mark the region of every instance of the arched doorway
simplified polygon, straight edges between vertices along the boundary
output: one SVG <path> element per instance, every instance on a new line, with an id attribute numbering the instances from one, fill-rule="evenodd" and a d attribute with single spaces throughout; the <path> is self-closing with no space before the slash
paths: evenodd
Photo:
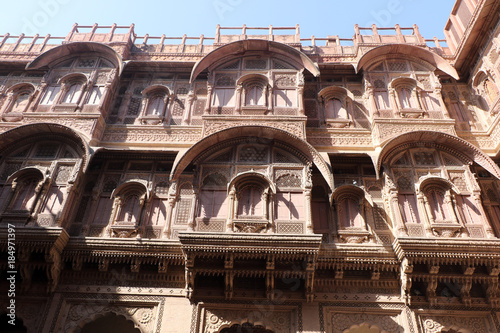
<path id="1" fill-rule="evenodd" d="M 134 323 L 123 316 L 114 314 L 115 313 L 110 313 L 106 315 L 98 318 L 89 323 L 85 324 L 79 332 L 80 333 L 106 333 L 110 332 L 131 333 L 142 333 L 139 329 L 134 327 Z"/>
<path id="2" fill-rule="evenodd" d="M 269 330 L 264 327 L 259 325 L 255 326 L 249 323 L 245 323 L 241 325 L 237 324 L 236 324 L 228 328 L 225 328 L 220 331 L 220 333 L 274 333 L 273 331 Z"/>

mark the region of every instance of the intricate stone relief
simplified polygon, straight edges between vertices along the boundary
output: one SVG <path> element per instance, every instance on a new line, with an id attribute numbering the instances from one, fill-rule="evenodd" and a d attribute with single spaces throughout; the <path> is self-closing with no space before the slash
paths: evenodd
<path id="1" fill-rule="evenodd" d="M 204 120 L 204 129 L 203 136 L 207 136 L 216 132 L 229 128 L 239 126 L 266 126 L 275 128 L 283 130 L 295 135 L 301 138 L 305 138 L 305 125 L 303 120 L 296 121 L 290 120 L 289 121 L 283 120 L 274 120 L 258 119 L 252 120 L 234 119 L 229 120 Z"/>
<path id="2" fill-rule="evenodd" d="M 255 309 L 253 312 L 251 309 L 243 310 L 215 309 L 205 310 L 204 327 L 204 333 L 215 333 L 220 332 L 220 329 L 230 327 L 235 324 L 241 324 L 247 322 L 254 324 L 257 323 L 262 326 L 272 329 L 276 333 L 288 333 L 292 332 L 291 327 L 292 321 L 292 312 L 280 311 L 264 311 L 261 309 Z"/>
<path id="3" fill-rule="evenodd" d="M 317 132 L 307 131 L 307 140 L 311 145 L 316 146 L 364 146 L 371 147 L 373 144 L 373 140 L 370 133 L 353 133 L 351 132 L 347 133 L 331 132 L 327 133 L 323 132 Z"/>
<path id="4" fill-rule="evenodd" d="M 149 142 L 164 143 L 168 142 L 175 143 L 194 143 L 201 138 L 201 130 L 197 128 L 169 129 L 137 129 L 117 128 L 113 128 L 108 130 L 103 134 L 102 141 L 107 142 Z"/>
<path id="5" fill-rule="evenodd" d="M 452 135 L 456 136 L 456 133 L 453 124 L 434 123 L 430 124 L 427 122 L 422 122 L 414 121 L 405 123 L 399 122 L 375 122 L 372 134 L 375 142 L 382 143 L 393 137 L 410 132 L 424 130 L 442 132 Z"/>
<path id="6" fill-rule="evenodd" d="M 65 323 L 56 332 L 73 332 L 75 328 L 80 327 L 85 323 L 90 322 L 93 320 L 111 313 L 124 316 L 127 319 L 133 322 L 135 326 L 146 332 L 152 332 L 154 327 L 157 308 L 153 306 L 124 306 L 108 304 L 73 304 L 70 308 L 67 315 Z"/>
<path id="7" fill-rule="evenodd" d="M 462 316 L 462 314 L 454 316 L 421 316 L 420 318 L 425 333 L 439 333 L 443 331 L 443 329 L 453 329 L 458 332 L 461 329 L 466 329 L 470 332 L 487 332 L 489 331 L 487 322 L 487 318 Z"/>
<path id="8" fill-rule="evenodd" d="M 92 136 L 94 130 L 97 123 L 97 119 L 69 119 L 65 117 L 53 117 L 47 118 L 43 117 L 37 118 L 39 117 L 27 117 L 25 116 L 22 123 L 25 124 L 51 123 L 54 123 L 66 126 L 77 130 L 90 136 Z"/>
<path id="9" fill-rule="evenodd" d="M 329 322 L 327 324 L 327 331 L 331 331 L 335 333 L 342 333 L 356 325 L 359 325 L 365 323 L 377 326 L 387 332 L 403 332 L 403 328 L 400 324 L 398 319 L 399 315 L 395 314 L 392 315 L 386 314 L 352 313 L 332 313 L 329 318 Z"/>

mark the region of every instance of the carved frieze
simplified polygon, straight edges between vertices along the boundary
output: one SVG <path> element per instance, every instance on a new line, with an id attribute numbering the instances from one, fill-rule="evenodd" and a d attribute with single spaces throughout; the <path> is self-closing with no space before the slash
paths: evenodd
<path id="1" fill-rule="evenodd" d="M 153 142 L 158 144 L 163 143 L 179 143 L 192 144 L 198 141 L 201 137 L 201 128 L 182 128 L 176 129 L 154 128 L 143 128 L 131 129 L 123 127 L 112 127 L 105 131 L 102 138 L 102 141 L 107 142 L 112 142 L 121 143 L 119 142 L 136 143 Z"/>
<path id="2" fill-rule="evenodd" d="M 399 135 L 415 131 L 419 131 L 423 130 L 441 132 L 456 136 L 454 125 L 454 122 L 444 121 L 435 122 L 414 120 L 410 121 L 402 121 L 391 120 L 387 121 L 375 121 L 372 133 L 373 140 L 375 144 L 382 144 L 388 140 Z"/>
<path id="3" fill-rule="evenodd" d="M 290 118 L 286 119 L 280 118 L 281 119 L 266 117 L 258 117 L 260 118 L 248 119 L 237 118 L 225 119 L 205 119 L 203 123 L 203 137 L 228 128 L 240 126 L 266 126 L 283 130 L 295 135 L 301 138 L 305 139 L 305 122 L 303 118 L 295 119 Z"/>
<path id="4" fill-rule="evenodd" d="M 373 328 L 378 328 L 378 332 L 404 332 L 403 326 L 400 322 L 400 315 L 397 313 L 368 313 L 370 312 L 360 313 L 358 311 L 352 312 L 333 312 L 332 310 L 327 318 L 327 331 L 336 333 L 349 332 L 349 329 L 353 329 L 360 326 L 360 325 L 367 324 Z M 377 333 L 377 330 L 373 331 Z"/>
<path id="5" fill-rule="evenodd" d="M 307 140 L 311 145 L 316 146 L 355 146 L 359 147 L 360 146 L 371 147 L 373 144 L 373 140 L 369 132 L 365 131 L 361 132 L 345 132 L 341 130 L 336 131 L 307 131 Z"/>
<path id="6" fill-rule="evenodd" d="M 464 316 L 463 314 L 457 315 L 459 314 L 453 316 L 425 315 L 420 316 L 420 321 L 421 319 L 423 329 L 425 333 L 433 333 L 444 332 L 451 329 L 458 332 L 462 331 L 464 329 L 469 332 L 487 332 L 489 331 L 488 327 L 490 327 L 489 321 L 487 317 L 476 317 Z"/>
<path id="7" fill-rule="evenodd" d="M 294 321 L 292 317 L 293 311 L 282 311 L 271 309 L 265 309 L 265 305 L 254 309 L 236 310 L 238 309 L 207 309 L 205 312 L 205 316 L 203 319 L 203 333 L 213 333 L 220 332 L 221 328 L 226 328 L 236 324 L 248 323 L 263 326 L 267 328 L 271 328 L 275 333 L 288 333 L 293 331 L 291 329 Z"/>

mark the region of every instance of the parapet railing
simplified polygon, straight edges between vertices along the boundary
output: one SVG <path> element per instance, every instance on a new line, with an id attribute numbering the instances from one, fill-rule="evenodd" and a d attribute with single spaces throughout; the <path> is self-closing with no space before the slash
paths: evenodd
<path id="1" fill-rule="evenodd" d="M 315 53 L 320 48 L 324 54 L 354 54 L 359 44 L 367 44 L 409 43 L 428 47 L 443 56 L 451 56 L 452 54 L 445 39 L 425 39 L 420 35 L 417 24 L 410 27 L 401 27 L 397 24 L 393 27 L 378 27 L 374 25 L 367 27 L 354 26 L 355 35 L 351 38 L 342 38 L 336 36 L 300 38 L 300 29 L 299 25 L 291 27 L 275 27 L 271 25 L 267 27 L 249 27 L 245 25 L 238 27 L 222 27 L 217 24 L 215 37 L 207 37 L 203 35 L 195 37 L 184 35 L 179 37 L 153 36 L 146 34 L 142 36 L 136 35 L 134 31 L 135 25 L 121 26 L 114 24 L 102 27 L 97 24 L 85 26 L 75 23 L 66 37 L 44 36 L 26 36 L 22 34 L 14 37 L 8 33 L 0 37 L 0 52 L 10 52 L 23 53 L 27 52 L 40 53 L 60 44 L 81 41 L 86 41 L 106 43 L 117 42 L 126 43 L 130 41 L 143 52 L 176 53 L 205 53 L 210 51 L 214 48 L 234 41 L 250 39 L 262 39 L 284 43 L 297 47 L 302 47 L 305 51 Z"/>

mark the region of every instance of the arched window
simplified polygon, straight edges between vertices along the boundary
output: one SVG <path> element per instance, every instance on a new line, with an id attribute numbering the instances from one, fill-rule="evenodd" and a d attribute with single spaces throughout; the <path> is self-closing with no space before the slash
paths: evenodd
<path id="1" fill-rule="evenodd" d="M 359 199 L 355 196 L 343 196 L 337 204 L 338 213 L 339 221 L 339 228 L 343 229 L 356 228 L 361 228 L 362 224 L 362 219 L 360 206 Z"/>
<path id="2" fill-rule="evenodd" d="M 366 230 L 366 226 L 364 220 L 364 213 L 363 209 L 364 201 L 364 195 L 363 190 L 355 186 L 346 185 L 338 188 L 334 194 L 334 198 L 337 214 L 338 226 L 339 230 L 346 229 L 351 229 Z"/>
<path id="3" fill-rule="evenodd" d="M 23 92 L 18 95 L 17 96 L 9 112 L 24 112 L 28 106 L 31 94 L 30 92 Z"/>
<path id="4" fill-rule="evenodd" d="M 352 105 L 354 97 L 350 91 L 341 87 L 331 86 L 323 89 L 318 94 L 322 102 L 322 106 L 324 107 L 324 119 L 327 127 L 339 128 L 350 127 L 352 120 Z"/>
<path id="5" fill-rule="evenodd" d="M 30 211 L 34 206 L 36 198 L 37 191 L 37 187 L 41 179 L 41 175 L 32 175 L 23 177 L 18 180 L 13 184 L 15 187 L 15 192 L 11 204 L 9 208 L 10 211 Z"/>
<path id="6" fill-rule="evenodd" d="M 236 93 L 237 91 L 236 101 L 238 104 L 236 109 L 239 110 L 243 107 L 243 110 L 248 109 L 254 109 L 250 112 L 255 112 L 255 109 L 261 109 L 264 113 L 270 107 L 269 102 L 269 96 L 267 96 L 269 91 L 269 81 L 266 76 L 259 74 L 248 74 L 238 78 Z"/>
<path id="7" fill-rule="evenodd" d="M 83 83 L 81 82 L 73 82 L 69 84 L 63 97 L 61 102 L 63 103 L 72 104 L 76 104 L 80 101 L 80 97 L 82 92 Z"/>
<path id="8" fill-rule="evenodd" d="M 128 186 L 129 188 L 122 189 L 117 197 L 118 198 L 117 211 L 115 222 L 119 223 L 137 225 L 141 222 L 140 221 L 142 206 L 144 202 L 146 193 L 145 188 L 139 185 L 133 184 Z"/>
<path id="9" fill-rule="evenodd" d="M 165 107 L 165 96 L 160 95 L 156 95 L 156 96 L 150 98 L 148 102 L 148 106 L 147 108 L 146 115 L 151 116 L 160 116 L 163 114 Z"/>
<path id="10" fill-rule="evenodd" d="M 257 85 L 253 85 L 245 89 L 245 105 L 248 106 L 254 106 L 258 105 L 261 106 L 265 105 L 265 101 L 264 88 L 261 86 Z"/>
<path id="11" fill-rule="evenodd" d="M 337 118 L 346 119 L 348 118 L 347 113 L 347 111 L 344 104 L 340 99 L 336 98 L 333 98 L 328 101 L 327 102 L 325 107 L 326 109 L 326 118 L 329 119 L 335 119 Z"/>
<path id="12" fill-rule="evenodd" d="M 59 92 L 61 87 L 59 86 L 48 86 L 46 90 L 44 95 L 40 103 L 42 105 L 49 105 L 53 104 Z"/>
<path id="13" fill-rule="evenodd" d="M 405 109 L 416 108 L 415 103 L 412 98 L 412 89 L 408 87 L 402 87 L 397 90 L 398 94 L 398 96 L 401 108 Z"/>
<path id="14" fill-rule="evenodd" d="M 142 92 L 143 98 L 145 101 L 145 105 L 144 109 L 141 113 L 141 122 L 145 124 L 151 124 L 149 125 L 157 124 L 162 122 L 168 117 L 167 112 L 168 104 L 170 95 L 169 90 L 166 86 L 159 85 L 155 85 L 147 88 Z"/>
<path id="15" fill-rule="evenodd" d="M 126 237 L 134 236 L 139 232 L 138 228 L 142 223 L 142 217 L 144 204 L 148 193 L 144 184 L 132 181 L 118 186 L 118 187 L 113 194 L 114 198 L 114 216 L 111 227 L 111 236 Z"/>
<path id="16" fill-rule="evenodd" d="M 2 109 L 3 117 L 2 119 L 5 121 L 18 121 L 22 119 L 22 113 L 26 112 L 33 98 L 35 90 L 33 85 L 28 83 L 20 83 L 22 84 L 17 84 L 7 90 L 7 94 L 8 98 L 4 105 Z"/>
<path id="17" fill-rule="evenodd" d="M 337 227 L 339 239 L 341 242 L 352 243 L 363 243 L 369 241 L 370 237 L 370 233 L 367 228 L 365 220 L 365 202 L 364 191 L 359 187 L 352 185 L 344 185 L 337 188 L 333 194 L 334 200 L 334 207 L 336 211 Z"/>
<path id="18" fill-rule="evenodd" d="M 264 202 L 263 198 L 264 190 L 261 186 L 253 185 L 246 186 L 242 188 L 238 191 L 238 203 L 237 218 L 252 218 L 254 217 L 259 218 L 263 218 L 265 213 L 264 208 Z"/>
<path id="19" fill-rule="evenodd" d="M 458 221 L 454 209 L 452 188 L 450 184 L 444 180 L 440 180 L 439 178 L 430 178 L 425 180 L 420 184 L 420 188 L 424 195 L 424 201 L 428 217 L 431 223 L 443 224 L 452 223 L 458 223 Z"/>

